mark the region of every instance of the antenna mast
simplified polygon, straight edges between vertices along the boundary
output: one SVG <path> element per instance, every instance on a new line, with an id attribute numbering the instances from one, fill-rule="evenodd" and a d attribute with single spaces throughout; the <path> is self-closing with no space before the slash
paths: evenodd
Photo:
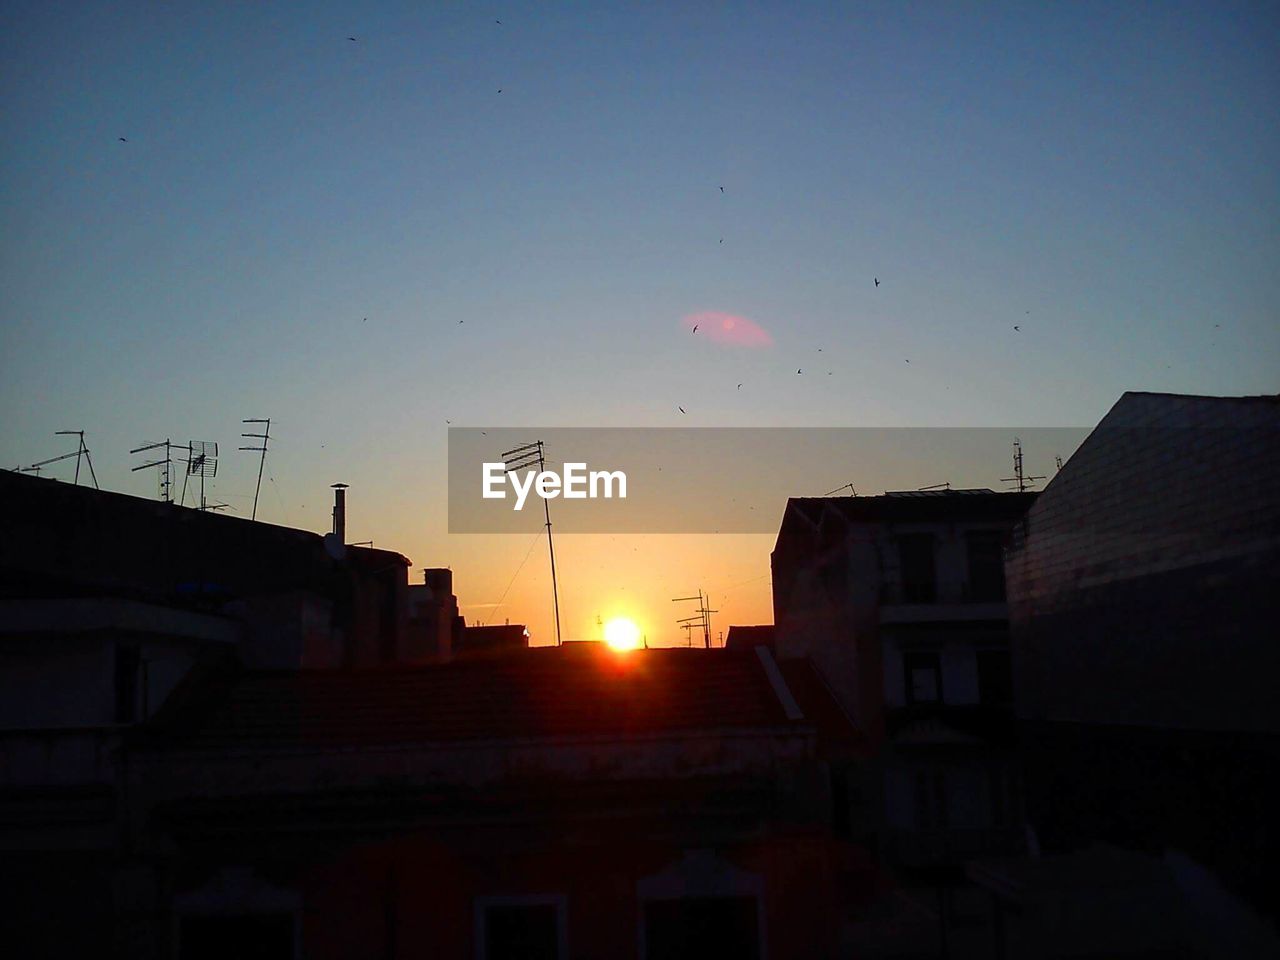
<path id="1" fill-rule="evenodd" d="M 89 450 L 84 440 L 84 431 L 63 430 L 55 432 L 55 435 L 73 435 L 78 437 L 78 446 L 76 451 L 34 463 L 29 467 L 21 468 L 21 472 L 33 472 L 39 475 L 42 466 L 76 457 L 76 469 L 73 484 L 78 485 L 80 466 L 82 458 L 87 462 L 95 489 L 100 489 L 92 464 Z"/>
<path id="2" fill-rule="evenodd" d="M 1014 472 L 1015 476 L 1010 478 L 1002 478 L 1002 482 L 1011 482 L 1016 483 L 1018 493 L 1023 493 L 1037 481 L 1046 477 L 1042 476 L 1029 476 L 1024 474 L 1022 446 L 1019 439 L 1015 437 L 1013 443 L 1014 452 L 1013 456 Z"/>
<path id="3" fill-rule="evenodd" d="M 508 474 L 518 470 L 529 468 L 536 464 L 540 473 L 545 469 L 544 442 L 540 440 L 517 447 L 502 454 L 505 469 Z M 557 581 L 552 534 L 552 526 L 549 516 L 548 500 L 544 496 L 543 501 L 548 543 L 553 594 L 557 647 L 562 643 Z"/>
<path id="4" fill-rule="evenodd" d="M 168 438 L 164 441 L 145 445 L 130 450 L 131 455 L 164 447 L 165 455 L 163 459 L 153 460 L 131 468 L 132 472 L 159 466 L 158 477 L 160 498 L 167 503 L 172 503 L 172 465 L 171 442 Z"/>
<path id="5" fill-rule="evenodd" d="M 188 443 L 189 458 L 187 462 L 186 478 L 197 475 L 200 479 L 200 505 L 198 509 L 202 511 L 210 509 L 205 496 L 205 479 L 216 477 L 218 449 L 217 443 L 213 441 L 199 441 L 193 440 Z M 186 477 L 184 478 L 183 496 L 185 500 Z"/>
<path id="6" fill-rule="evenodd" d="M 260 463 L 255 491 L 251 520 L 256 520 L 256 510 L 269 440 L 270 418 L 259 419 L 255 418 L 241 420 L 245 424 L 265 424 L 262 433 L 242 433 L 242 437 L 262 440 L 261 446 L 243 446 L 238 449 L 244 451 L 261 451 Z"/>
<path id="7" fill-rule="evenodd" d="M 710 614 L 720 611 L 708 609 L 709 595 L 705 595 L 700 588 L 698 594 L 694 596 L 679 598 L 672 598 L 672 602 L 683 602 L 697 600 L 699 604 L 696 616 L 677 620 L 683 630 L 690 631 L 696 627 L 700 627 L 702 631 L 704 640 L 704 647 L 711 649 Z"/>

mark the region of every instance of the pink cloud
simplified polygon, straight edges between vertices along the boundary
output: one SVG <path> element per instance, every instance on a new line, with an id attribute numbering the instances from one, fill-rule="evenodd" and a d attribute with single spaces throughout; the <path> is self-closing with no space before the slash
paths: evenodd
<path id="1" fill-rule="evenodd" d="M 771 346 L 773 342 L 772 337 L 759 324 L 748 318 L 728 313 L 712 311 L 704 311 L 686 316 L 681 323 L 692 332 L 696 326 L 696 336 L 704 336 L 716 343 L 747 347 L 764 347 Z"/>

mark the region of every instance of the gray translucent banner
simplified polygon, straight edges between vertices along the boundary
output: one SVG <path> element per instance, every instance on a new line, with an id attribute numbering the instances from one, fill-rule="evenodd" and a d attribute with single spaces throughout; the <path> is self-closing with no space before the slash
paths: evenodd
<path id="1" fill-rule="evenodd" d="M 1087 436 L 1090 428 L 546 428 L 453 428 L 449 429 L 449 533 L 526 533 L 544 525 L 546 510 L 557 533 L 776 533 L 788 498 L 861 495 L 925 488 L 1015 490 L 1014 439 L 1021 441 L 1024 478 L 1036 477 L 1027 488 L 1038 491 Z M 507 472 L 501 467 L 537 461 L 537 441 L 543 441 L 545 498 L 538 495 L 536 466 Z M 565 497 L 565 481 L 574 497 Z M 521 489 L 526 495 L 518 510 Z"/>

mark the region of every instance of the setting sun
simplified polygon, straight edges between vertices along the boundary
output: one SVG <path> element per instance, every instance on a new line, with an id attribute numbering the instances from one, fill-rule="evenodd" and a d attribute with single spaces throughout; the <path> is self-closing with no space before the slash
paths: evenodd
<path id="1" fill-rule="evenodd" d="M 619 617 L 610 620 L 604 627 L 604 639 L 614 650 L 629 650 L 637 648 L 640 643 L 640 630 L 634 622 L 626 618 Z"/>

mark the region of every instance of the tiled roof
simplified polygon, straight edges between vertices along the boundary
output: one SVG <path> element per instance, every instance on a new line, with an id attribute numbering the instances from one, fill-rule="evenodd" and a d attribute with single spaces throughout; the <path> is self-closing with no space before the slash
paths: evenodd
<path id="1" fill-rule="evenodd" d="M 312 745 L 335 746 L 581 735 L 621 735 L 708 728 L 780 726 L 789 722 L 754 651 L 651 649 L 618 654 L 606 649 L 535 648 L 489 659 L 465 660 L 425 667 L 352 671 L 250 672 L 229 678 L 220 694 L 200 697 L 204 704 L 177 705 L 156 718 L 155 734 L 179 747 L 210 748 Z"/>

